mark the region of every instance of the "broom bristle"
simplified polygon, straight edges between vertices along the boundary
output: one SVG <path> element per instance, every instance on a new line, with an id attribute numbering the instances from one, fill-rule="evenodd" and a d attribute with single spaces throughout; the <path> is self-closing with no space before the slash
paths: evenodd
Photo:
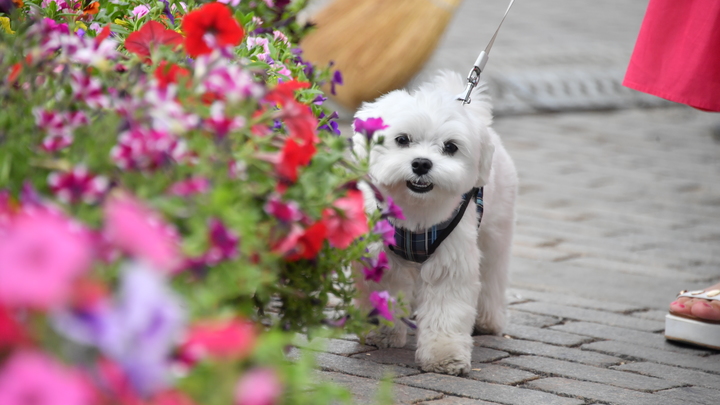
<path id="1" fill-rule="evenodd" d="M 457 6 L 463 0 L 336 0 L 320 12 L 313 18 L 318 27 L 300 43 L 305 57 L 314 64 L 325 65 L 332 60 L 344 76 L 344 85 L 337 88 L 337 95 L 333 98 L 347 108 L 353 110 L 362 102 L 374 99 L 387 92 L 402 87 L 415 75 L 430 56 Z"/>

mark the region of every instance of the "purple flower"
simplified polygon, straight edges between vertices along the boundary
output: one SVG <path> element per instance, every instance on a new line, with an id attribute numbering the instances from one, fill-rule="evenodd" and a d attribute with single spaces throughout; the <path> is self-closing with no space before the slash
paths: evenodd
<path id="1" fill-rule="evenodd" d="M 209 237 L 211 246 L 209 250 L 205 255 L 206 263 L 213 265 L 218 263 L 221 261 L 235 258 L 238 254 L 238 247 L 239 239 L 238 235 L 231 231 L 219 220 L 213 217 L 209 222 Z"/>
<path id="2" fill-rule="evenodd" d="M 322 105 L 327 99 L 328 98 L 321 95 L 318 95 L 312 102 L 313 104 L 318 105 Z"/>
<path id="3" fill-rule="evenodd" d="M 172 353 L 185 327 L 185 314 L 181 301 L 168 286 L 166 278 L 159 272 L 137 262 L 122 266 L 120 285 L 115 301 L 105 300 L 97 302 L 92 307 L 67 310 L 53 314 L 53 327 L 68 338 L 78 343 L 98 348 L 101 352 L 119 364 L 136 390 L 144 396 L 148 396 L 170 386 Z"/>
<path id="4" fill-rule="evenodd" d="M 376 282 L 380 282 L 385 271 L 389 269 L 388 260 L 385 252 L 380 252 L 376 260 L 373 260 L 371 268 L 363 268 L 363 272 L 366 280 L 370 280 Z"/>
<path id="5" fill-rule="evenodd" d="M 370 294 L 369 299 L 370 303 L 372 304 L 374 308 L 369 315 L 371 317 L 379 314 L 388 320 L 393 320 L 393 315 L 389 307 L 391 303 L 393 303 L 395 299 L 392 299 L 387 291 L 378 292 L 374 291 Z"/>
<path id="6" fill-rule="evenodd" d="M 382 218 L 393 217 L 398 219 L 405 220 L 405 218 L 400 207 L 394 203 L 393 199 L 389 195 L 386 198 L 386 207 L 382 210 L 381 215 Z"/>
<path id="7" fill-rule="evenodd" d="M 341 131 L 339 130 L 339 126 L 335 119 L 339 118 L 338 113 L 334 112 L 327 118 L 327 123 L 318 127 L 319 130 L 326 130 L 335 134 L 336 135 L 341 135 Z M 321 120 L 326 117 L 325 113 L 321 112 L 320 116 L 318 118 Z"/>
<path id="8" fill-rule="evenodd" d="M 396 244 L 395 235 L 395 229 L 392 225 L 388 220 L 380 220 L 375 226 L 372 231 L 372 232 L 381 236 L 384 245 L 388 246 Z"/>
<path id="9" fill-rule="evenodd" d="M 170 8 L 168 0 L 161 0 L 164 4 L 164 12 L 163 10 L 164 15 L 168 18 L 173 26 L 175 25 L 175 19 L 173 14 L 170 10 Z"/>
<path id="10" fill-rule="evenodd" d="M 332 95 L 336 95 L 336 91 L 335 86 L 338 85 L 342 85 L 343 83 L 343 78 L 341 72 L 338 70 L 336 70 L 333 75 L 332 79 L 331 80 L 331 93 Z"/>
<path id="11" fill-rule="evenodd" d="M 382 118 L 369 118 L 365 120 L 359 119 L 355 119 L 353 123 L 353 127 L 355 132 L 363 134 L 370 141 L 376 131 L 388 128 L 388 125 L 384 125 Z"/>
<path id="12" fill-rule="evenodd" d="M 276 196 L 271 196 L 269 200 L 264 207 L 264 210 L 269 214 L 275 217 L 282 222 L 290 222 L 299 221 L 303 216 L 297 203 L 293 201 L 290 201 L 286 203 L 282 201 Z"/>

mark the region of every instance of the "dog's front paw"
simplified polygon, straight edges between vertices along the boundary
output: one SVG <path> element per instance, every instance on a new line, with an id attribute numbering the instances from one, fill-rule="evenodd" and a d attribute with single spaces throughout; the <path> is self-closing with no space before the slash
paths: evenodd
<path id="1" fill-rule="evenodd" d="M 418 342 L 418 348 L 416 352 L 416 362 L 420 364 L 421 369 L 428 372 L 433 372 L 454 375 L 464 375 L 468 374 L 471 368 L 471 354 L 472 342 L 469 335 L 460 337 L 438 336 L 426 342 Z"/>
<path id="2" fill-rule="evenodd" d="M 406 344 L 406 336 L 407 332 L 404 328 L 396 326 L 395 328 L 390 328 L 384 326 L 371 331 L 365 336 L 366 344 L 375 346 L 381 349 L 390 348 L 403 348 Z"/>
<path id="3" fill-rule="evenodd" d="M 422 371 L 453 375 L 458 376 L 467 375 L 471 368 L 470 361 L 460 358 L 448 358 L 436 363 L 421 364 Z"/>

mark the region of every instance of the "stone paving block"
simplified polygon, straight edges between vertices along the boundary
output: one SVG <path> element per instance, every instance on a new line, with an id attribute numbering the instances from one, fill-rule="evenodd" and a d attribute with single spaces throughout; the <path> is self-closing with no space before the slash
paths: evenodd
<path id="1" fill-rule="evenodd" d="M 483 364 L 473 368 L 469 374 L 469 377 L 476 380 L 507 385 L 511 385 L 537 378 L 539 377 L 532 373 L 525 371 L 494 364 Z"/>
<path id="2" fill-rule="evenodd" d="M 691 370 L 683 368 L 648 362 L 635 362 L 611 367 L 613 369 L 636 372 L 645 375 L 661 378 L 670 381 L 674 381 L 683 384 L 699 386 L 709 388 L 720 389 L 720 375 L 707 373 L 701 371 Z"/>
<path id="3" fill-rule="evenodd" d="M 369 360 L 373 362 L 384 364 L 394 364 L 408 367 L 419 368 L 419 366 L 415 361 L 415 351 L 397 348 L 390 348 L 388 349 L 382 349 L 352 356 L 354 358 L 364 360 Z M 489 362 L 494 361 L 510 355 L 508 353 L 484 347 L 473 346 L 471 356 L 471 360 L 472 364 Z"/>
<path id="4" fill-rule="evenodd" d="M 438 400 L 431 401 L 427 402 L 423 402 L 419 405 L 493 405 L 498 403 L 493 403 L 484 401 L 467 398 L 456 397 L 452 396 L 446 396 L 445 398 Z"/>
<path id="5" fill-rule="evenodd" d="M 566 333 L 548 329 L 516 324 L 508 324 L 504 330 L 503 333 L 516 338 L 524 339 L 565 346 L 573 346 L 593 340 L 593 338 L 589 337 L 578 336 L 578 334 Z"/>
<path id="6" fill-rule="evenodd" d="M 654 391 L 676 387 L 682 385 L 681 383 L 668 381 L 661 379 L 608 369 L 589 366 L 570 362 L 534 356 L 521 356 L 519 357 L 512 357 L 501 360 L 499 364 L 513 365 L 531 371 L 562 377 L 588 381 L 611 385 L 619 387 L 642 391 Z"/>
<path id="7" fill-rule="evenodd" d="M 663 322 L 665 322 L 665 317 L 669 311 L 665 310 L 649 310 L 647 311 L 635 312 L 630 314 L 631 316 L 640 318 L 653 320 Z"/>
<path id="8" fill-rule="evenodd" d="M 514 310 L 511 305 L 507 312 L 509 319 L 509 324 L 517 324 L 538 327 L 544 327 L 561 323 L 561 319 L 557 317 L 547 316 L 521 311 Z"/>
<path id="9" fill-rule="evenodd" d="M 582 345 L 582 349 L 591 350 L 617 356 L 623 356 L 631 358 L 647 360 L 664 364 L 696 369 L 718 373 L 720 373 L 720 362 L 709 357 L 701 357 L 665 351 L 660 349 L 650 348 L 625 342 L 611 341 L 602 341 Z"/>
<path id="10" fill-rule="evenodd" d="M 416 369 L 404 367 L 394 364 L 386 365 L 373 362 L 326 353 L 321 353 L 313 352 L 317 366 L 324 370 L 335 371 L 353 375 L 375 379 L 382 379 L 389 375 L 394 376 L 407 376 L 419 373 Z M 300 350 L 296 349 L 292 349 L 288 356 L 289 359 L 297 359 L 301 354 Z"/>
<path id="11" fill-rule="evenodd" d="M 317 375 L 319 380 L 335 383 L 348 389 L 352 393 L 356 404 L 367 404 L 374 403 L 375 398 L 380 381 L 360 377 L 331 372 L 325 372 L 319 371 Z M 438 392 L 427 390 L 425 389 L 394 384 L 393 389 L 394 403 L 401 404 L 414 404 L 419 402 L 442 398 L 444 395 Z"/>
<path id="12" fill-rule="evenodd" d="M 418 368 L 418 366 L 415 362 L 415 350 L 408 350 L 400 348 L 389 348 L 387 349 L 381 349 L 371 352 L 369 352 L 352 356 L 352 358 L 360 359 L 383 364 L 394 364 L 406 367 Z"/>
<path id="13" fill-rule="evenodd" d="M 720 391 L 716 389 L 712 389 L 703 387 L 682 387 L 658 392 L 657 394 L 662 396 L 704 404 L 717 404 L 720 400 Z"/>
<path id="14" fill-rule="evenodd" d="M 307 336 L 303 334 L 297 334 L 293 342 L 293 343 L 299 347 L 306 348 L 313 350 L 319 350 L 325 352 L 342 355 L 349 355 L 377 350 L 377 348 L 372 346 L 364 345 L 354 341 L 339 339 L 316 338 L 308 342 Z"/>
<path id="15" fill-rule="evenodd" d="M 598 355 L 599 353 L 581 350 L 576 348 L 570 348 L 529 341 L 512 339 L 494 336 L 478 336 L 474 338 L 476 345 L 504 351 L 515 354 L 530 355 L 535 355 L 571 361 L 598 366 L 604 366 L 615 365 L 621 363 L 623 359 L 616 357 L 604 355 Z"/>
<path id="16" fill-rule="evenodd" d="M 546 315 L 598 323 L 614 326 L 618 326 L 652 332 L 664 330 L 664 322 L 652 321 L 609 312 L 559 305 L 550 303 L 532 302 L 513 305 L 514 309 Z"/>
<path id="17" fill-rule="evenodd" d="M 534 291 L 525 289 L 509 289 L 509 294 L 517 299 L 528 299 L 536 301 L 548 302 L 557 304 L 573 306 L 615 312 L 625 312 L 643 309 L 641 306 L 621 303 L 603 301 L 568 295 Z"/>
<path id="18" fill-rule="evenodd" d="M 548 405 L 583 404 L 584 401 L 571 398 L 566 398 L 537 391 L 510 386 L 493 384 L 456 377 L 431 373 L 401 378 L 394 380 L 399 384 L 407 385 L 441 391 L 446 394 L 457 395 L 504 404 L 515 405 L 534 405 L 543 404 Z"/>
<path id="19" fill-rule="evenodd" d="M 662 334 L 658 334 L 623 328 L 587 322 L 570 322 L 563 325 L 552 326 L 551 329 L 556 330 L 590 336 L 603 339 L 622 341 L 679 353 L 702 356 L 707 354 L 707 350 L 669 343 Z"/>
<path id="20" fill-rule="evenodd" d="M 529 382 L 526 386 L 557 394 L 561 394 L 586 398 L 597 401 L 619 405 L 699 405 L 693 402 L 684 402 L 673 398 L 669 398 L 656 395 L 597 383 L 573 380 L 569 379 L 552 377 Z"/>
<path id="21" fill-rule="evenodd" d="M 509 356 L 507 352 L 491 349 L 486 347 L 475 346 L 472 348 L 471 359 L 471 364 L 481 363 L 485 363 L 494 361 Z"/>

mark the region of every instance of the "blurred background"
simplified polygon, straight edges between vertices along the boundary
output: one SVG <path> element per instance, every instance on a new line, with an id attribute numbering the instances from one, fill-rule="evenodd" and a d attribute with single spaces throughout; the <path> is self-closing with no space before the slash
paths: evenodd
<path id="1" fill-rule="evenodd" d="M 678 290 L 704 287 L 720 279 L 720 114 L 704 113 L 620 86 L 647 6 L 645 0 L 517 0 L 498 35 L 482 78 L 487 81 L 495 105 L 496 127 L 521 174 L 517 229 L 513 251 L 511 299 L 519 301 L 537 292 L 637 305 L 645 309 L 632 315 L 661 321 Z M 413 0 L 418 7 L 427 7 L 426 2 L 451 11 L 447 26 L 425 63 L 417 65 L 417 73 L 407 62 L 403 48 L 396 48 L 388 61 L 379 56 L 389 47 L 384 39 L 362 40 L 371 35 L 363 29 L 383 26 L 383 19 L 402 25 L 403 16 L 386 14 L 362 18 L 362 25 L 344 22 L 349 33 L 341 35 L 350 47 L 370 47 L 381 64 L 404 66 L 411 87 L 439 69 L 451 69 L 466 76 L 478 54 L 486 46 L 507 8 L 508 0 Z M 353 112 L 352 102 L 340 111 L 345 135 Z M 310 14 L 316 13 L 332 1 L 318 0 L 312 3 Z M 433 42 L 426 38 L 413 44 L 422 48 Z M 419 37 L 418 29 L 410 27 L 407 35 Z"/>

